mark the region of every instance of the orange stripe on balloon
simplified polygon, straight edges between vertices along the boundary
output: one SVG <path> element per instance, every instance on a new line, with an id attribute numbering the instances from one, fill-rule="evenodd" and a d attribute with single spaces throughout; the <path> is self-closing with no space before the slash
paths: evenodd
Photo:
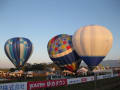
<path id="1" fill-rule="evenodd" d="M 58 54 L 52 55 L 53 58 L 56 58 L 64 56 L 72 52 L 74 50 L 71 48 L 68 50 Z"/>

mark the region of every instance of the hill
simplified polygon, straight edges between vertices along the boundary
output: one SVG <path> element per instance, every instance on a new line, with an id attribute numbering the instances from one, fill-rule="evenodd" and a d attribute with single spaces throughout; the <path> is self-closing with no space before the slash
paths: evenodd
<path id="1" fill-rule="evenodd" d="M 116 67 L 120 67 L 120 60 L 104 60 L 99 64 L 102 64 L 104 66 Z M 86 65 L 82 60 L 81 66 L 86 66 Z"/>

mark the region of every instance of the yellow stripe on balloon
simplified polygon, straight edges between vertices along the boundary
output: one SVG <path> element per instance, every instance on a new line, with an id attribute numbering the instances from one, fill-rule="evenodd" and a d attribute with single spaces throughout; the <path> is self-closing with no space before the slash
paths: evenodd
<path id="1" fill-rule="evenodd" d="M 68 50 L 61 53 L 54 55 L 52 52 L 52 57 L 55 58 L 61 57 L 66 55 L 72 52 L 74 50 L 72 48 Z"/>
<path id="2" fill-rule="evenodd" d="M 63 42 L 63 40 L 60 40 L 61 45 Z"/>
<path id="3" fill-rule="evenodd" d="M 20 43 L 20 65 L 22 65 L 23 61 L 21 60 L 24 60 L 24 44 L 22 43 Z"/>
<path id="4" fill-rule="evenodd" d="M 76 69 L 76 63 L 74 62 L 72 63 L 73 71 L 77 70 Z"/>
<path id="5" fill-rule="evenodd" d="M 53 50 L 55 47 L 55 45 L 53 45 Z"/>
<path id="6" fill-rule="evenodd" d="M 53 50 L 51 53 L 52 57 L 55 53 Z"/>

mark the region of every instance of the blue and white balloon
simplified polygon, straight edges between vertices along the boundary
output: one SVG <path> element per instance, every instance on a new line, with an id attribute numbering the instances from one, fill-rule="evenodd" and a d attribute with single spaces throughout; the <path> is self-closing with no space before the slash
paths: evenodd
<path id="1" fill-rule="evenodd" d="M 7 41 L 5 44 L 4 49 L 7 56 L 14 65 L 18 68 L 25 66 L 24 65 L 27 61 L 31 55 L 33 50 L 33 46 L 30 40 L 26 38 L 20 37 L 15 37 L 17 38 L 12 38 L 8 40 Z"/>

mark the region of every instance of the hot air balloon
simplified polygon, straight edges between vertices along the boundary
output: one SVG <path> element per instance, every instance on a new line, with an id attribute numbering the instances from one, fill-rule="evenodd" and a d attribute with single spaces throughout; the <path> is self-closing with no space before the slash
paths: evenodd
<path id="1" fill-rule="evenodd" d="M 112 47 L 112 43 L 113 39 L 112 34 L 108 29 L 103 26 L 95 25 L 91 25 L 83 27 L 76 31 L 74 35 L 73 36 L 72 40 L 74 48 L 79 56 L 80 56 L 81 60 L 82 58 L 83 60 L 88 66 L 90 70 L 93 70 L 94 68 L 95 67 L 103 60 L 111 48 Z"/>
<path id="2" fill-rule="evenodd" d="M 29 58 L 32 53 L 33 49 L 33 46 L 30 40 L 26 38 L 20 37 L 15 37 L 17 38 L 12 38 L 8 40 L 7 41 L 5 44 L 4 49 L 7 56 L 10 60 L 18 69 L 22 68 Z"/>
<path id="3" fill-rule="evenodd" d="M 58 35 L 54 37 L 50 40 L 49 41 L 47 47 L 49 56 L 52 61 L 62 69 L 66 69 L 72 72 L 76 72 L 81 62 L 80 58 L 79 57 L 75 51 L 74 51 L 72 43 L 72 36 L 65 34 L 62 34 Z"/>

